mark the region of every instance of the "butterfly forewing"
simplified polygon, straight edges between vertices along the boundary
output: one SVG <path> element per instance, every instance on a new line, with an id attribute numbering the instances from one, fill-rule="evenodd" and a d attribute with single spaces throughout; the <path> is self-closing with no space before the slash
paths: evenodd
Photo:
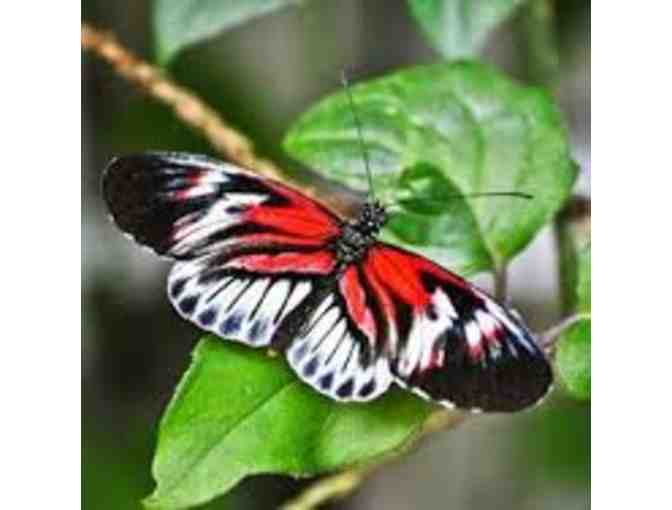
<path id="1" fill-rule="evenodd" d="M 140 243 L 163 255 L 178 259 L 189 259 L 233 249 L 255 248 L 259 246 L 319 248 L 339 233 L 339 219 L 318 203 L 282 184 L 256 176 L 237 167 L 202 156 L 179 153 L 146 153 L 114 159 L 107 167 L 103 179 L 103 194 L 113 218 L 120 228 Z"/>

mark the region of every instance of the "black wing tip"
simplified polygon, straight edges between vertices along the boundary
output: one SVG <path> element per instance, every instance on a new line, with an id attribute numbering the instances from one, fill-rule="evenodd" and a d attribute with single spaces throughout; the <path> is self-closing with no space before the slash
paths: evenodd
<path id="1" fill-rule="evenodd" d="M 410 389 L 416 389 L 421 396 L 444 405 L 468 411 L 479 411 L 493 413 L 508 413 L 520 411 L 538 404 L 548 393 L 552 387 L 553 379 L 553 372 L 550 362 L 540 350 L 517 359 L 508 356 L 499 363 L 483 366 L 466 362 L 464 357 L 456 356 L 446 365 L 421 373 L 402 383 Z"/>
<path id="2" fill-rule="evenodd" d="M 113 157 L 103 171 L 101 179 L 101 193 L 112 219 L 117 226 L 140 244 L 147 246 L 160 255 L 165 254 L 171 226 L 167 223 L 171 218 L 169 211 L 159 201 L 157 183 L 153 180 L 163 166 L 165 168 L 170 153 L 145 152 Z"/>

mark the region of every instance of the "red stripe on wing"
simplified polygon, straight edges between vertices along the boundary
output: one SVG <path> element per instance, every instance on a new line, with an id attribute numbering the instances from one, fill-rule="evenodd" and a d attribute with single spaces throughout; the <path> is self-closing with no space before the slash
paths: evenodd
<path id="1" fill-rule="evenodd" d="M 397 348 L 398 338 L 396 325 L 397 323 L 397 314 L 396 309 L 391 297 L 380 280 L 375 272 L 368 270 L 364 264 L 362 270 L 364 276 L 373 292 L 388 325 L 388 332 L 387 337 L 384 341 L 386 342 L 385 350 L 390 353 L 394 353 Z"/>
<path id="2" fill-rule="evenodd" d="M 262 205 L 251 208 L 245 215 L 245 219 L 259 225 L 271 228 L 279 232 L 306 238 L 315 238 L 325 240 L 338 236 L 341 230 L 337 218 L 319 203 L 297 191 L 272 181 L 267 181 L 266 184 L 272 191 L 286 199 L 288 203 L 280 206 L 268 205 Z"/>
<path id="3" fill-rule="evenodd" d="M 421 282 L 417 265 L 417 257 L 408 257 L 396 250 L 389 249 L 382 245 L 376 245 L 370 251 L 363 267 L 367 273 L 372 273 L 403 301 L 415 307 L 425 307 L 429 301 L 429 296 Z"/>
<path id="4" fill-rule="evenodd" d="M 324 246 L 324 241 L 320 239 L 298 237 L 298 236 L 269 233 L 260 233 L 258 234 L 249 234 L 237 236 L 236 235 L 235 240 L 242 245 L 257 245 L 261 246 L 266 245 L 277 245 L 302 246 L 320 248 Z"/>
<path id="5" fill-rule="evenodd" d="M 323 275 L 330 274 L 334 269 L 337 261 L 331 252 L 323 251 L 305 253 L 288 252 L 273 254 L 258 254 L 244 255 L 236 257 L 226 264 L 230 267 L 233 267 L 257 273 L 283 273 L 294 272 L 304 274 L 318 274 Z"/>
<path id="6" fill-rule="evenodd" d="M 376 275 L 380 281 L 406 303 L 417 308 L 424 308 L 430 302 L 430 296 L 423 285 L 421 277 L 422 272 L 431 274 L 439 279 L 444 283 L 455 286 L 471 293 L 471 287 L 466 281 L 425 258 L 395 247 L 389 247 L 381 242 L 371 249 L 364 265 L 367 271 Z"/>
<path id="7" fill-rule="evenodd" d="M 373 346 L 377 333 L 374 319 L 372 314 L 366 303 L 366 297 L 365 292 L 359 280 L 358 272 L 356 267 L 351 265 L 344 273 L 339 282 L 339 287 L 341 294 L 344 298 L 349 315 L 357 325 L 369 338 Z"/>

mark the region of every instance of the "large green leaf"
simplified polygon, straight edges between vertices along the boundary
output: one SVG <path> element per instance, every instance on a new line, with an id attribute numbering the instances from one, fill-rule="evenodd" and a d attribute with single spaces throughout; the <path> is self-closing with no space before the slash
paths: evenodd
<path id="1" fill-rule="evenodd" d="M 401 391 L 391 391 L 382 398 L 367 404 L 339 404 L 322 396 L 298 380 L 281 358 L 269 358 L 262 352 L 222 341 L 214 337 L 205 337 L 194 351 L 192 365 L 184 376 L 162 420 L 153 470 L 157 486 L 154 492 L 145 502 L 148 507 L 165 508 L 186 508 L 209 500 L 225 492 L 247 475 L 263 473 L 281 473 L 297 476 L 309 476 L 363 462 L 400 448 L 418 432 L 432 408 L 422 400 Z"/>
<path id="2" fill-rule="evenodd" d="M 411 11 L 432 44 L 446 59 L 454 59 L 468 57 L 477 55 L 486 41 L 488 36 L 494 28 L 509 17 L 524 0 L 408 0 Z"/>
<path id="3" fill-rule="evenodd" d="M 519 86 L 491 68 L 475 63 L 462 62 L 413 68 L 352 87 L 352 92 L 363 130 L 364 142 L 371 162 L 376 196 L 387 202 L 403 200 L 404 212 L 390 223 L 386 237 L 414 246 L 440 248 L 442 261 L 461 272 L 470 273 L 502 265 L 527 245 L 542 226 L 548 222 L 568 196 L 576 175 L 576 168 L 570 157 L 567 134 L 560 112 L 548 94 L 540 89 Z M 297 121 L 284 140 L 288 152 L 332 179 L 359 189 L 366 189 L 366 177 L 353 113 L 344 93 L 338 93 L 320 102 Z M 533 195 L 533 200 L 505 197 L 471 199 L 455 198 L 456 194 L 513 190 Z M 423 200 L 431 206 L 430 211 L 417 206 Z M 415 205 L 407 199 L 415 195 Z"/>
<path id="4" fill-rule="evenodd" d="M 157 56 L 160 63 L 166 64 L 183 49 L 207 39 L 256 17 L 292 4 L 296 4 L 298 0 L 155 0 L 154 11 L 154 25 Z"/>

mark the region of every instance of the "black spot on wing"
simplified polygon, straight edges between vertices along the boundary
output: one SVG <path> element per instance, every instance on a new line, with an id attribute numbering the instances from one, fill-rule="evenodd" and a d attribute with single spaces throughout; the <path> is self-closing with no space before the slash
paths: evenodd
<path id="1" fill-rule="evenodd" d="M 240 329 L 243 319 L 242 315 L 236 314 L 232 314 L 225 319 L 220 326 L 220 331 L 223 336 L 228 336 L 226 335 L 237 333 Z"/>
<path id="2" fill-rule="evenodd" d="M 171 284 L 170 291 L 170 297 L 177 298 L 181 294 L 188 280 L 187 278 L 183 278 L 175 281 Z"/>
<path id="3" fill-rule="evenodd" d="M 207 327 L 213 324 L 216 318 L 217 313 L 216 310 L 211 308 L 204 311 L 200 313 L 197 320 L 202 326 Z"/>
<path id="4" fill-rule="evenodd" d="M 320 378 L 319 383 L 320 388 L 324 390 L 328 390 L 331 388 L 333 381 L 333 373 L 330 372 Z"/>
<path id="5" fill-rule="evenodd" d="M 292 354 L 294 362 L 298 364 L 303 358 L 307 352 L 308 348 L 308 344 L 306 342 L 302 342 L 293 352 Z"/>
<path id="6" fill-rule="evenodd" d="M 179 301 L 178 306 L 181 312 L 186 315 L 191 315 L 195 308 L 198 301 L 198 296 L 189 296 L 184 298 Z"/>
<path id="7" fill-rule="evenodd" d="M 251 341 L 254 343 L 258 342 L 263 336 L 266 331 L 268 324 L 266 320 L 260 319 L 255 321 L 252 326 L 249 333 Z"/>
<path id="8" fill-rule="evenodd" d="M 303 375 L 309 378 L 311 377 L 316 373 L 318 365 L 318 359 L 315 357 L 309 361 L 303 369 Z"/>
<path id="9" fill-rule="evenodd" d="M 352 396 L 353 391 L 354 387 L 353 381 L 354 380 L 350 379 L 344 383 L 337 389 L 336 394 L 341 398 L 347 398 Z"/>
<path id="10" fill-rule="evenodd" d="M 376 385 L 374 380 L 372 379 L 367 383 L 360 388 L 359 393 L 358 391 L 359 396 L 364 398 L 367 397 L 373 393 L 375 389 Z"/>

